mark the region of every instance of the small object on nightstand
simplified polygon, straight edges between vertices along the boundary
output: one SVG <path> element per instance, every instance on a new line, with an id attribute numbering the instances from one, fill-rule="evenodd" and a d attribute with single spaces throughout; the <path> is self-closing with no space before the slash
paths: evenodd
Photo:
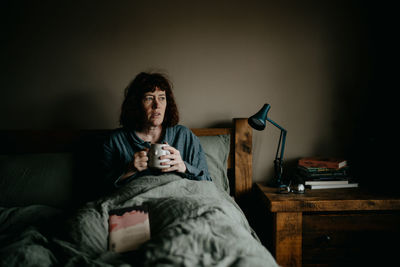
<path id="1" fill-rule="evenodd" d="M 292 192 L 299 194 L 304 194 L 305 192 L 305 188 L 303 184 L 298 184 L 294 186 L 292 190 Z"/>
<path id="2" fill-rule="evenodd" d="M 279 189 L 278 193 L 285 194 L 287 194 L 291 192 L 291 190 L 290 185 L 283 185 L 279 187 Z"/>
<path id="3" fill-rule="evenodd" d="M 292 182 L 290 180 L 289 185 L 281 185 L 279 188 L 278 194 L 279 193 L 284 194 L 293 193 L 300 194 L 304 194 L 305 192 L 305 187 L 303 184 L 299 183 L 292 186 Z"/>

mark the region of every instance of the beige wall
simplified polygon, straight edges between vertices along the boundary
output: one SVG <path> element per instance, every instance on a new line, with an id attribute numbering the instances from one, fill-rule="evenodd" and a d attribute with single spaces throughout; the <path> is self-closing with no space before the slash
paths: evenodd
<path id="1" fill-rule="evenodd" d="M 190 127 L 227 126 L 233 117 L 247 117 L 259 110 L 264 103 L 271 103 L 270 117 L 288 130 L 285 159 L 290 163 L 302 156 L 317 155 L 344 156 L 353 137 L 354 122 L 358 118 L 364 99 L 363 91 L 366 83 L 365 71 L 367 59 L 365 44 L 365 28 L 362 9 L 348 1 L 285 1 L 278 5 L 273 1 L 80 1 L 79 5 L 65 1 L 27 1 L 23 4 L 10 1 L 2 9 L 5 42 L 1 44 L 1 71 L 0 128 L 5 129 L 34 128 L 118 128 L 117 120 L 124 87 L 141 70 L 157 70 L 166 72 L 173 82 L 177 100 L 181 113 L 181 123 Z M 254 181 L 270 180 L 279 131 L 269 125 L 266 131 L 254 133 Z"/>

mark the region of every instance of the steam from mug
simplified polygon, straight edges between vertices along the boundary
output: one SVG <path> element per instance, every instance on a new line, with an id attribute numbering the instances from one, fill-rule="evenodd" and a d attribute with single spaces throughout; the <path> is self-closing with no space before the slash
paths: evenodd
<path id="1" fill-rule="evenodd" d="M 161 169 L 170 167 L 170 165 L 161 165 L 161 163 L 170 161 L 170 159 L 168 159 L 160 160 L 160 157 L 164 155 L 168 155 L 171 153 L 167 150 L 165 150 L 162 148 L 168 146 L 168 144 L 151 144 L 150 150 L 148 152 L 149 161 L 148 163 L 149 167 L 154 168 Z"/>

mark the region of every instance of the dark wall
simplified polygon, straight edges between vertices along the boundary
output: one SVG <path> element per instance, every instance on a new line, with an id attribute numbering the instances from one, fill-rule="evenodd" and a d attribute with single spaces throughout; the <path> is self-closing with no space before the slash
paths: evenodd
<path id="1" fill-rule="evenodd" d="M 372 147 L 380 148 L 387 143 L 385 128 L 393 127 L 395 120 L 389 111 L 391 94 L 396 87 L 396 61 L 394 56 L 397 52 L 395 8 L 386 1 L 319 1 L 315 0 L 297 1 L 228 0 L 214 1 L 93 1 L 0 1 L 0 129 L 93 129 L 118 127 L 118 116 L 124 88 L 137 73 L 144 70 L 159 70 L 168 74 L 173 82 L 178 105 L 181 113 L 181 123 L 189 127 L 207 127 L 217 125 L 228 125 L 233 117 L 249 117 L 267 102 L 271 105 L 270 117 L 288 130 L 285 158 L 287 163 L 295 163 L 299 157 L 316 155 L 350 157 L 361 166 L 368 155 L 371 161 L 376 161 L 377 154 Z M 279 131 L 269 126 L 266 131 L 254 133 L 254 181 L 271 179 Z M 388 124 L 382 124 L 382 118 L 393 118 Z"/>

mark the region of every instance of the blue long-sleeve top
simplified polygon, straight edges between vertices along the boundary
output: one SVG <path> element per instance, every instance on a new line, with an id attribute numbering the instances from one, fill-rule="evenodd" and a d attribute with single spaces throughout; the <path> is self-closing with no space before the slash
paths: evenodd
<path id="1" fill-rule="evenodd" d="M 118 128 L 111 133 L 103 145 L 103 155 L 102 164 L 105 183 L 111 185 L 118 187 L 142 175 L 149 174 L 161 174 L 158 170 L 147 169 L 141 172 L 137 172 L 133 175 L 123 180 L 120 180 L 121 176 L 127 171 L 127 166 L 134 158 L 135 153 L 146 148 L 150 148 L 150 143 L 144 141 L 136 135 L 136 133 L 126 128 Z M 185 173 L 180 174 L 185 178 L 193 180 L 212 180 L 209 174 L 205 156 L 199 140 L 187 127 L 181 125 L 165 128 L 165 134 L 160 143 L 165 142 L 179 151 L 187 169 Z"/>

